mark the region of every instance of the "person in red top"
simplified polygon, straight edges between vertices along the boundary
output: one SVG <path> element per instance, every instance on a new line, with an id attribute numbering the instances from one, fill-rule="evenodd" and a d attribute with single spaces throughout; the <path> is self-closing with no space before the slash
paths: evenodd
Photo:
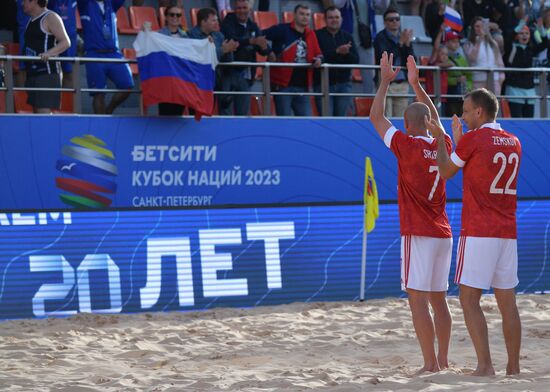
<path id="1" fill-rule="evenodd" d="M 419 101 L 408 106 L 404 113 L 405 133 L 398 131 L 384 115 L 386 97 L 390 83 L 399 73 L 400 67 L 392 71 L 393 55 L 383 52 L 380 63 L 381 71 L 381 81 L 370 112 L 370 119 L 378 133 L 397 158 L 398 162 L 398 200 L 400 216 L 401 246 L 401 288 L 407 292 L 414 326 L 424 359 L 424 366 L 417 372 L 435 372 L 448 366 L 448 352 L 452 320 L 446 300 L 452 248 L 452 235 L 445 209 L 446 202 L 445 181 L 440 177 L 436 161 L 438 145 L 450 153 L 452 149 L 451 139 L 447 136 L 438 141 L 429 136 L 424 121 L 425 115 L 439 124 L 439 118 L 436 108 L 420 84 L 416 65 L 413 55 L 407 58 L 408 80 Z M 438 340 L 438 352 L 436 356 L 435 348 L 435 336 Z M 430 303 L 434 313 L 434 319 L 430 313 Z"/>
<path id="2" fill-rule="evenodd" d="M 449 156 L 445 148 L 438 148 L 437 162 L 442 177 L 449 178 L 463 168 L 463 201 L 461 234 L 457 255 L 455 282 L 460 285 L 460 298 L 466 324 L 476 352 L 478 363 L 473 375 L 484 376 L 495 374 L 490 355 L 487 324 L 480 303 L 482 290 L 493 288 L 503 322 L 503 330 L 508 356 L 507 375 L 520 374 L 519 357 L 521 342 L 521 323 L 516 304 L 515 289 L 518 283 L 517 271 L 516 200 L 516 187 L 521 155 L 521 145 L 517 137 L 501 128 L 495 121 L 498 110 L 498 100 L 492 92 L 481 87 L 465 95 L 463 106 L 463 119 L 470 130 L 462 136 L 462 125 L 457 115 L 453 116 L 452 127 L 457 149 Z M 429 130 L 439 141 L 443 140 L 444 132 L 439 124 L 429 121 Z"/>

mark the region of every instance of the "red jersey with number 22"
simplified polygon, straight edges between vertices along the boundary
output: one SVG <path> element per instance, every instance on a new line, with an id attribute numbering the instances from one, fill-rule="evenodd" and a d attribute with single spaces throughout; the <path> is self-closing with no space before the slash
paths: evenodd
<path id="1" fill-rule="evenodd" d="M 398 163 L 398 201 L 400 217 L 400 231 L 403 236 L 408 235 L 423 236 L 439 238 L 448 238 L 452 236 L 451 230 L 445 209 L 446 203 L 445 180 L 440 176 L 436 160 L 437 154 L 437 139 L 419 136 L 415 137 L 407 135 L 393 126 L 387 130 L 384 139 L 385 143 L 397 157 Z M 446 146 L 449 154 L 452 150 L 452 143 L 450 137 L 446 136 Z"/>
<path id="2" fill-rule="evenodd" d="M 456 166 L 463 167 L 463 203 L 461 236 L 485 237 L 514 239 L 518 236 L 516 232 L 517 182 L 521 156 L 521 145 L 516 136 L 504 130 L 496 123 L 488 123 L 479 128 L 468 132 L 462 136 L 451 159 Z"/>

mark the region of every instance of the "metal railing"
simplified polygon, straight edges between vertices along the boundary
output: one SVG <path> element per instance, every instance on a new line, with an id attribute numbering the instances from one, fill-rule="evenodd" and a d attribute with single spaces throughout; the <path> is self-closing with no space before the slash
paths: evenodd
<path id="1" fill-rule="evenodd" d="M 321 96 L 321 115 L 329 114 L 330 97 L 344 96 L 359 97 L 374 97 L 376 92 L 329 93 L 329 70 L 339 68 L 369 70 L 375 71 L 380 68 L 376 65 L 354 64 L 322 64 L 320 68 L 321 80 L 321 92 L 294 92 L 275 92 L 271 90 L 270 75 L 273 68 L 283 67 L 302 68 L 313 68 L 310 64 L 259 62 L 232 62 L 230 63 L 218 63 L 219 67 L 262 67 L 263 71 L 261 83 L 263 91 L 215 91 L 214 95 L 246 95 L 263 97 L 263 114 L 271 114 L 271 97 L 283 95 L 290 96 Z M 74 112 L 78 114 L 82 113 L 82 93 L 91 92 L 107 93 L 120 92 L 128 92 L 141 95 L 141 89 L 124 90 L 118 89 L 94 89 L 82 87 L 80 75 L 81 65 L 90 62 L 115 63 L 137 63 L 136 59 L 118 59 L 71 57 L 60 57 L 52 58 L 48 61 L 73 62 L 73 88 L 32 88 L 15 86 L 13 75 L 14 61 L 40 61 L 40 57 L 3 55 L 0 60 L 4 62 L 5 76 L 5 87 L 1 87 L 0 91 L 6 91 L 6 112 L 11 113 L 15 112 L 14 103 L 14 91 L 65 91 L 74 93 Z M 538 77 L 540 94 L 532 96 L 522 96 L 521 99 L 534 99 L 539 101 L 540 117 L 547 118 L 548 114 L 547 106 L 548 102 L 547 83 L 547 78 L 550 68 L 537 67 L 529 68 L 494 68 L 472 67 L 454 67 L 444 70 L 435 66 L 417 66 L 420 71 L 432 71 L 434 80 L 434 92 L 431 96 L 435 104 L 439 109 L 442 98 L 460 98 L 462 95 L 441 94 L 441 73 L 451 71 L 488 72 L 487 85 L 492 86 L 495 72 L 511 72 L 534 73 Z M 388 94 L 388 97 L 401 97 L 414 98 L 415 94 Z M 499 95 L 499 99 L 518 98 L 513 96 Z"/>

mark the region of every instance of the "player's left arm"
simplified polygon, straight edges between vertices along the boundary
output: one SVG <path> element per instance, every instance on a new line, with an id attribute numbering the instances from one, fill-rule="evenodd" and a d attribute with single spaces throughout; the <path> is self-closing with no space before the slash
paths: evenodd
<path id="1" fill-rule="evenodd" d="M 390 121 L 385 116 L 385 103 L 388 89 L 390 84 L 395 78 L 400 70 L 400 66 L 392 70 L 393 54 L 385 52 L 381 55 L 380 64 L 380 83 L 371 108 L 370 115 L 370 120 L 380 137 L 384 139 L 386 132 L 392 125 Z"/>
<path id="2" fill-rule="evenodd" d="M 451 159 L 447 150 L 446 135 L 444 130 L 440 123 L 433 118 L 428 121 L 427 117 L 425 117 L 425 123 L 428 130 L 429 130 L 433 137 L 437 139 L 437 162 L 440 175 L 444 178 L 447 179 L 454 176 L 458 171 L 460 167 L 454 164 L 454 163 Z"/>

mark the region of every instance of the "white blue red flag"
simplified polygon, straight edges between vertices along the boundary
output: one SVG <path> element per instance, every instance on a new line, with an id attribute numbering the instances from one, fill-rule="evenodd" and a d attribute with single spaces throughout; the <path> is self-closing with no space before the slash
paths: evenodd
<path id="1" fill-rule="evenodd" d="M 194 109 L 198 115 L 212 115 L 214 108 L 215 69 L 218 62 L 217 59 L 215 45 L 206 39 L 202 40 L 177 38 L 150 31 L 141 31 L 138 35 L 133 45 L 136 51 L 144 106 L 148 106 L 162 102 L 180 104 Z"/>
<path id="2" fill-rule="evenodd" d="M 456 10 L 449 6 L 445 6 L 444 20 L 444 24 L 448 26 L 453 30 L 460 32 L 463 30 L 463 24 L 461 16 Z"/>

